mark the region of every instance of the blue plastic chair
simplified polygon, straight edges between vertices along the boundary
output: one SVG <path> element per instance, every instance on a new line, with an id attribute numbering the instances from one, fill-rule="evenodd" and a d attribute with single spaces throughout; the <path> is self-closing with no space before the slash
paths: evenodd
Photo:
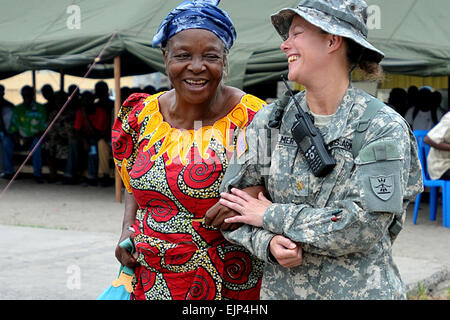
<path id="1" fill-rule="evenodd" d="M 424 142 L 424 137 L 427 135 L 428 131 L 424 130 L 417 130 L 413 132 L 417 141 L 419 158 L 421 163 L 423 180 L 424 187 L 430 187 L 430 220 L 435 221 L 436 219 L 437 204 L 440 188 L 442 188 L 442 198 L 443 226 L 449 228 L 450 228 L 450 181 L 442 180 L 434 180 L 430 179 L 427 168 L 427 158 L 430 148 L 430 146 Z M 416 197 L 414 209 L 413 223 L 416 224 L 422 194 L 418 194 Z"/>

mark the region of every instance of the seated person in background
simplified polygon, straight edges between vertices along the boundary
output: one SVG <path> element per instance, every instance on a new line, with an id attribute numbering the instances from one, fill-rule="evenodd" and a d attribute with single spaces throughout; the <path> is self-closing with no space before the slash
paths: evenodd
<path id="1" fill-rule="evenodd" d="M 12 162 L 7 160 L 12 159 L 13 147 L 12 141 L 9 133 L 9 129 L 11 121 L 14 105 L 10 102 L 4 98 L 5 89 L 3 85 L 0 85 L 0 147 L 2 158 L 2 172 L 1 177 L 8 180 L 12 178 L 14 171 Z"/>
<path id="2" fill-rule="evenodd" d="M 447 112 L 436 126 L 430 130 L 424 140 L 424 142 L 431 146 L 427 161 L 429 175 L 431 179 L 435 179 L 450 180 L 450 112 Z"/>
<path id="3" fill-rule="evenodd" d="M 58 126 L 60 119 L 58 119 L 55 123 L 53 127 L 48 133 L 44 139 L 42 143 L 42 155 L 49 169 L 49 175 L 48 182 L 51 183 L 58 181 L 57 168 L 57 157 L 56 155 L 61 141 L 57 141 L 60 134 Z M 47 101 L 44 105 L 47 115 L 47 123 L 50 124 L 58 113 L 58 110 L 56 105 L 55 94 L 53 89 L 51 85 L 45 84 L 41 89 L 41 94 Z"/>
<path id="4" fill-rule="evenodd" d="M 127 97 L 131 95 L 131 89 L 128 87 L 123 87 L 120 89 L 121 95 L 121 105 L 122 105 L 124 101 L 125 101 Z"/>
<path id="5" fill-rule="evenodd" d="M 97 144 L 98 150 L 98 177 L 100 186 L 105 187 L 109 186 L 113 184 L 113 180 L 111 178 L 113 170 L 110 166 L 110 160 L 112 160 L 112 154 L 110 137 L 103 136 L 99 139 Z"/>
<path id="6" fill-rule="evenodd" d="M 441 104 L 442 102 L 442 94 L 438 91 L 437 90 L 432 92 L 430 100 L 431 111 L 435 113 L 438 120 L 439 122 L 445 113 L 445 108 L 442 108 Z"/>
<path id="7" fill-rule="evenodd" d="M 402 117 L 404 117 L 408 109 L 408 95 L 407 91 L 402 88 L 393 88 L 390 93 L 388 101 L 388 105 L 395 109 Z"/>
<path id="8" fill-rule="evenodd" d="M 10 129 L 10 133 L 14 134 L 15 145 L 17 146 L 17 143 L 31 151 L 39 141 L 40 137 L 45 130 L 47 125 L 47 113 L 45 107 L 34 100 L 34 89 L 27 85 L 22 88 L 21 92 L 23 99 L 23 103 L 16 106 L 13 110 Z M 41 145 L 39 145 L 34 152 L 32 156 L 33 172 L 34 177 L 37 183 L 42 183 L 42 158 Z M 12 163 L 12 159 L 8 160 Z"/>
<path id="9" fill-rule="evenodd" d="M 111 131 L 112 123 L 114 120 L 114 103 L 109 96 L 109 88 L 106 82 L 100 80 L 95 86 L 95 102 L 94 104 L 96 108 L 101 108 L 105 110 L 107 117 L 107 127 L 97 141 L 98 153 L 98 172 L 99 184 L 102 186 L 108 186 L 112 184 L 111 176 L 113 171 L 109 163 L 112 161 L 111 138 Z"/>
<path id="10" fill-rule="evenodd" d="M 60 101 L 64 104 L 67 100 L 73 94 L 72 99 L 68 103 L 64 112 L 70 114 L 70 130 L 68 130 L 68 149 L 67 154 L 66 165 L 64 171 L 63 180 L 63 184 L 75 184 L 79 182 L 78 179 L 80 175 L 80 171 L 83 169 L 80 165 L 82 161 L 78 160 L 80 156 L 83 156 L 83 152 L 82 152 L 76 136 L 75 135 L 74 124 L 76 112 L 80 109 L 81 103 L 80 91 L 77 85 L 73 84 L 69 86 L 67 93 L 61 91 L 61 96 L 59 96 Z"/>
<path id="11" fill-rule="evenodd" d="M 433 107 L 433 101 L 432 103 L 433 96 L 432 91 L 427 87 L 422 87 L 419 91 L 417 96 L 417 100 L 416 104 L 414 108 L 410 108 L 406 113 L 404 118 L 407 120 L 411 127 L 413 131 L 420 130 L 429 130 L 438 123 L 441 115 L 436 108 Z"/>
<path id="12" fill-rule="evenodd" d="M 77 112 L 75 117 L 74 128 L 78 143 L 84 150 L 88 152 L 88 156 L 87 167 L 88 171 L 87 176 L 87 183 L 90 185 L 97 185 L 98 167 L 98 141 L 105 136 L 105 132 L 109 127 L 109 118 L 105 109 L 98 106 L 93 103 L 93 94 L 86 90 L 82 95 L 81 108 Z"/>
<path id="13" fill-rule="evenodd" d="M 56 97 L 53 89 L 51 85 L 50 84 L 46 84 L 41 88 L 41 92 L 42 96 L 48 101 L 44 104 L 45 109 L 46 107 L 48 117 L 50 118 L 49 114 L 55 111 L 59 111 L 57 106 L 56 103 Z M 50 121 L 53 119 L 51 117 Z"/>
<path id="14" fill-rule="evenodd" d="M 73 127 L 75 116 L 75 111 L 69 107 L 61 113 L 54 123 L 52 128 L 49 131 L 43 143 L 42 142 L 43 156 L 49 169 L 49 174 L 48 183 L 59 182 L 60 178 L 58 175 L 58 169 L 63 171 L 67 164 L 67 160 L 69 156 L 69 145 L 73 132 Z M 48 121 L 49 125 L 53 121 L 60 110 L 59 110 L 67 100 L 68 96 L 64 91 L 59 91 L 54 94 L 54 108 L 48 108 L 48 104 L 46 104 L 46 109 L 48 112 Z"/>
<path id="15" fill-rule="evenodd" d="M 418 98 L 418 94 L 419 90 L 417 86 L 413 85 L 407 89 L 407 105 L 406 112 L 410 111 L 408 110 L 410 109 L 414 109 L 417 103 Z M 406 113 L 402 116 L 405 117 Z"/>

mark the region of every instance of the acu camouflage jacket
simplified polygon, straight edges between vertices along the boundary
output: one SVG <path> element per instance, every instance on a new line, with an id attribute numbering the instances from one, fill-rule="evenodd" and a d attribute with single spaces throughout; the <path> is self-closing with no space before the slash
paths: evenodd
<path id="1" fill-rule="evenodd" d="M 388 229 L 395 217 L 401 224 L 404 220 L 407 206 L 423 188 L 420 164 L 414 136 L 404 119 L 388 106 L 383 107 L 370 122 L 359 155 L 354 159 L 350 149 L 356 126 L 368 103 L 373 97 L 360 90 L 350 86 L 329 125 L 321 128 L 321 132 L 337 163 L 332 172 L 323 178 L 314 177 L 290 133 L 297 111 L 291 98 L 285 109 L 279 130 L 269 130 L 267 124 L 274 114 L 274 103 L 259 111 L 246 131 L 237 138 L 247 145 L 245 152 L 233 155 L 221 186 L 221 191 L 228 191 L 230 187 L 243 188 L 254 185 L 265 185 L 273 204 L 264 212 L 263 229 L 245 225 L 232 232 L 223 232 L 228 240 L 241 244 L 262 260 L 266 261 L 261 294 L 261 299 L 405 299 L 405 288 L 392 257 L 391 245 L 394 239 Z M 300 244 L 303 249 L 303 264 L 290 270 L 281 266 L 269 255 L 269 242 L 275 234 L 281 234 Z M 308 110 L 304 91 L 295 95 L 304 110 Z"/>

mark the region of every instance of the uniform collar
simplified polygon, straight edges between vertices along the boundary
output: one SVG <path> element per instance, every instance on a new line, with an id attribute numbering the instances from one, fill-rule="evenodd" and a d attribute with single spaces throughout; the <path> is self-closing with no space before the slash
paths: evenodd
<path id="1" fill-rule="evenodd" d="M 332 118 L 328 126 L 326 126 L 327 132 L 323 132 L 324 136 L 325 143 L 328 144 L 333 141 L 343 136 L 345 129 L 346 131 L 348 121 L 351 114 L 351 111 L 355 103 L 356 91 L 354 87 L 350 84 L 339 105 L 336 112 Z"/>
<path id="2" fill-rule="evenodd" d="M 356 102 L 358 102 L 357 97 L 359 96 L 357 88 L 354 88 L 352 84 L 350 84 L 343 97 L 338 107 L 329 124 L 325 126 L 320 130 L 323 136 L 325 143 L 328 144 L 333 141 L 343 136 L 345 130 L 350 119 L 348 118 L 354 118 L 351 113 L 352 109 Z M 307 105 L 304 91 L 296 96 L 303 110 L 308 113 L 311 113 Z M 290 107 L 296 114 L 296 106 L 292 103 Z"/>

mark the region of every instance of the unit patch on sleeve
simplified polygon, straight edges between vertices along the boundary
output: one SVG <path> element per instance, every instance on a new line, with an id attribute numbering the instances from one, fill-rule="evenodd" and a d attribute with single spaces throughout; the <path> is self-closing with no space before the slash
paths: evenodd
<path id="1" fill-rule="evenodd" d="M 377 177 L 371 176 L 370 179 L 370 183 L 373 191 L 377 197 L 385 201 L 389 200 L 392 197 L 394 188 L 394 179 L 392 175 L 390 176 L 375 176 Z"/>

